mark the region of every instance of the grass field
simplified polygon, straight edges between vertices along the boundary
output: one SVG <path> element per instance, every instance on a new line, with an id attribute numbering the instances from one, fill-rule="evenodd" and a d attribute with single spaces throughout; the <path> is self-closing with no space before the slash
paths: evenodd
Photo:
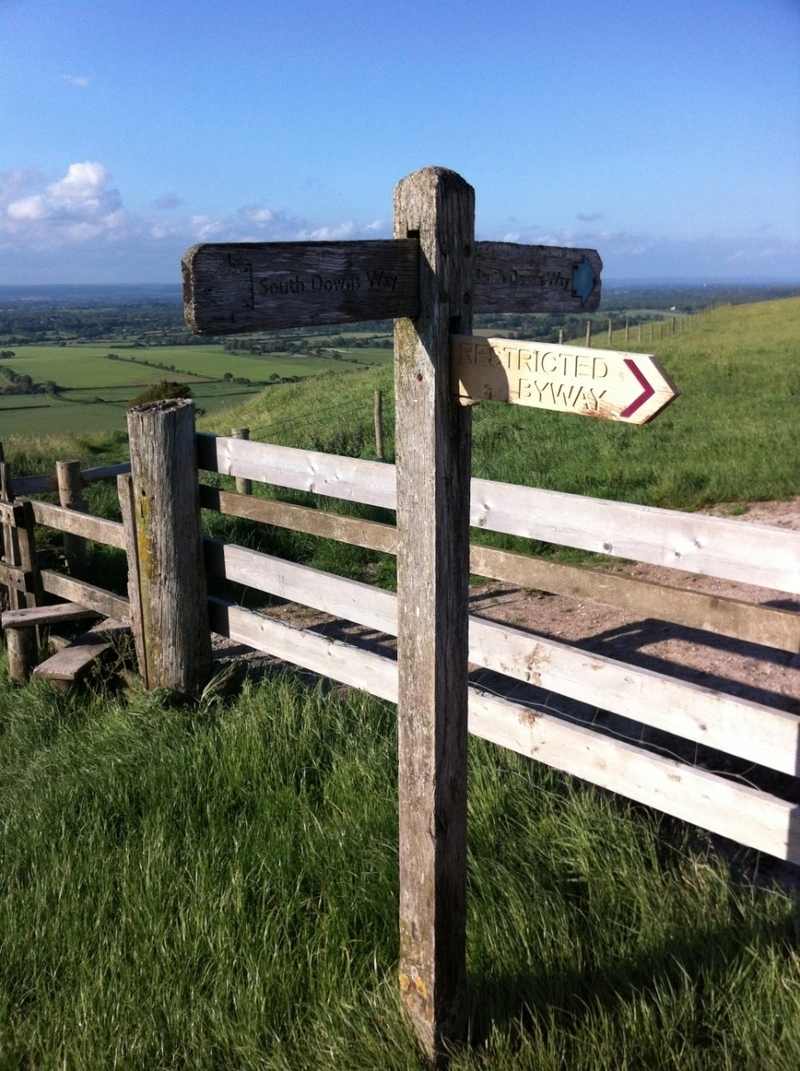
<path id="1" fill-rule="evenodd" d="M 397 999 L 397 826 L 395 708 L 359 694 L 313 687 L 293 673 L 278 673 L 226 700 L 212 690 L 197 704 L 180 708 L 162 694 L 116 694 L 99 681 L 89 695 L 65 699 L 38 682 L 15 689 L 0 655 L 0 1068 L 120 1068 L 309 1071 L 337 1068 L 423 1071 Z M 701 831 L 582 785 L 474 738 L 470 741 L 468 967 L 470 1044 L 453 1053 L 453 1071 L 793 1071 L 800 1065 L 800 901 L 784 890 L 748 882 L 758 857 L 743 850 L 729 862 L 718 857 Z M 643 429 L 485 403 L 474 412 L 475 473 L 515 482 L 684 508 L 800 494 L 797 406 L 800 395 L 800 300 L 720 310 L 655 348 L 683 395 L 651 425 Z M 240 407 L 202 418 L 207 430 L 250 425 L 253 437 L 370 456 L 373 390 L 382 388 L 391 418 L 391 368 L 383 367 L 270 388 Z M 7 438 L 4 448 L 16 472 L 42 472 L 67 455 L 97 464 L 125 453 L 121 434 L 86 435 L 72 439 Z M 285 532 L 273 550 L 356 576 L 375 556 Z M 113 491 L 91 488 L 102 512 L 113 508 Z"/>
<path id="2" fill-rule="evenodd" d="M 364 368 L 391 362 L 391 349 L 339 347 L 341 362 L 328 356 L 280 353 L 252 355 L 244 352 L 227 352 L 221 345 L 126 347 L 104 343 L 62 346 L 48 345 L 14 346 L 14 358 L 4 360 L 1 366 L 41 384 L 52 381 L 64 390 L 60 395 L 0 395 L 0 435 L 43 435 L 75 432 L 90 428 L 99 431 L 125 429 L 125 411 L 132 399 L 150 384 L 164 379 L 189 383 L 198 406 L 211 413 L 229 407 L 260 392 L 271 379 L 316 376 L 334 369 Z M 108 353 L 116 353 L 121 360 L 107 360 Z M 225 375 L 241 383 L 225 382 Z"/>
<path id="3" fill-rule="evenodd" d="M 3 817 L 0 923 L 0 1064 L 3 1068 L 294 1069 L 422 1069 L 396 998 L 397 839 L 394 708 L 356 694 L 327 693 L 286 674 L 270 679 L 233 701 L 174 709 L 159 695 L 63 700 L 38 683 L 15 691 L 0 662 L 0 811 Z M 452 1066 L 457 1069 L 646 1069 L 650 1071 L 794 1071 L 800 1062 L 800 905 L 782 894 L 740 886 L 695 830 L 578 785 L 512 754 L 473 739 L 470 744 L 468 945 L 470 1046 L 456 1053 Z"/>

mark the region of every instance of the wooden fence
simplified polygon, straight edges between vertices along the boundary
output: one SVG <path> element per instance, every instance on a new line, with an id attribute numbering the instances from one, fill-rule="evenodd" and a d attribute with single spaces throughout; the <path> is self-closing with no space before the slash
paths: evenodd
<path id="1" fill-rule="evenodd" d="M 249 441 L 245 436 L 195 435 L 192 404 L 181 401 L 140 408 L 143 424 L 132 438 L 132 465 L 81 474 L 83 479 L 116 477 L 123 522 L 92 517 L 73 508 L 13 496 L 55 489 L 51 477 L 13 480 L 6 465 L 0 514 L 6 533 L 0 584 L 30 606 L 49 594 L 104 615 L 127 619 L 132 625 L 140 671 L 147 687 L 164 685 L 195 695 L 211 675 L 211 631 L 310 671 L 397 703 L 399 663 L 392 657 L 304 629 L 206 594 L 206 576 L 214 576 L 301 604 L 389 636 L 398 634 L 398 601 L 395 594 L 202 534 L 202 508 L 396 554 L 399 538 L 393 525 L 218 488 L 199 477 L 203 471 L 233 478 L 243 489 L 259 483 L 394 511 L 397 492 L 395 466 Z M 472 664 L 702 746 L 789 778 L 800 778 L 800 716 L 634 666 L 494 621 L 469 617 L 468 656 Z M 601 787 L 781 859 L 800 865 L 800 806 L 780 796 L 635 743 L 471 686 L 468 692 L 469 732 Z M 471 480 L 471 526 L 800 595 L 800 533 L 726 519 L 592 499 L 478 479 Z M 800 652 L 800 613 L 635 580 L 599 570 L 565 565 L 474 544 L 470 548 L 471 572 L 524 586 L 608 603 L 631 612 L 792 652 Z M 37 569 L 28 537 L 34 523 L 126 551 L 129 571 L 129 599 L 53 569 Z M 142 412 L 181 419 L 179 433 L 154 430 Z"/>
<path id="2" fill-rule="evenodd" d="M 800 776 L 800 719 L 793 714 L 646 670 L 494 622 L 470 618 L 469 660 L 476 665 L 793 777 Z M 800 533 L 727 519 L 604 501 L 473 478 L 470 522 L 475 528 L 516 535 L 800 595 Z M 800 808 L 771 795 L 550 715 L 471 689 L 470 731 L 552 766 L 777 857 L 800 863 Z M 469 567 L 476 574 L 529 587 L 604 602 L 637 614 L 797 653 L 800 649 L 800 613 L 625 578 L 602 570 L 566 565 L 472 544 Z M 196 435 L 198 469 L 246 480 L 394 510 L 396 470 L 390 465 L 231 438 Z M 218 540 L 203 540 L 206 572 L 390 635 L 396 635 L 396 597 L 388 592 Z M 207 602 L 210 625 L 215 632 L 318 673 L 395 701 L 398 669 L 393 660 L 212 598 Z M 201 507 L 389 553 L 397 551 L 395 526 L 220 489 L 200 481 L 197 502 Z M 130 552 L 124 524 L 40 501 L 30 502 L 34 522 Z M 130 616 L 130 601 L 81 579 L 47 568 L 40 571 L 42 591 L 116 618 Z M 58 489 L 55 477 L 11 479 L 10 490 L 29 494 Z M 83 481 L 119 476 L 124 488 L 128 465 L 83 472 Z"/>

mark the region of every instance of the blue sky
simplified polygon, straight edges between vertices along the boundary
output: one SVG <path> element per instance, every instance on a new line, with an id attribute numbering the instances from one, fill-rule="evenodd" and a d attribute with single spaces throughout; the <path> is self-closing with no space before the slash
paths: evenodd
<path id="1" fill-rule="evenodd" d="M 393 186 L 406 174 L 432 163 L 455 169 L 475 187 L 477 238 L 596 247 L 605 262 L 604 279 L 665 278 L 800 280 L 800 0 L 494 0 L 338 0 L 0 0 L 0 283 L 179 282 L 181 254 L 198 241 L 389 237 Z"/>

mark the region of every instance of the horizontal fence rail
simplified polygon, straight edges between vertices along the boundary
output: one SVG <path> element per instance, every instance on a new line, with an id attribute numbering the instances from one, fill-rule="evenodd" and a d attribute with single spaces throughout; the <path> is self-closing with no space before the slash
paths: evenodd
<path id="1" fill-rule="evenodd" d="M 796 612 L 614 574 L 599 569 L 553 562 L 528 555 L 470 544 L 470 569 L 473 574 L 574 598 L 588 598 L 635 613 L 793 653 L 800 653 L 800 615 Z M 322 510 L 224 491 L 200 484 L 200 500 L 203 507 L 228 515 L 283 527 L 385 553 L 396 554 L 397 530 L 393 525 L 330 513 Z"/>
<path id="2" fill-rule="evenodd" d="M 60 488 L 56 474 L 39 475 L 22 477 L 12 477 L 10 484 L 11 493 L 16 497 L 55 492 Z M 130 473 L 130 463 L 122 463 L 117 465 L 99 467 L 82 470 L 80 474 L 80 481 L 82 486 L 88 486 L 94 483 L 106 480 L 115 479 L 118 474 Z"/>
<path id="3" fill-rule="evenodd" d="M 469 730 L 473 734 L 633 800 L 789 862 L 800 863 L 800 807 L 756 789 L 726 779 L 681 762 L 655 755 L 629 744 L 604 737 L 597 732 L 484 693 L 471 686 L 469 697 Z M 305 630 L 300 630 L 268 617 L 216 599 L 209 600 L 210 623 L 217 633 L 300 667 L 396 703 L 397 699 L 397 663 L 391 659 Z"/>
<path id="4" fill-rule="evenodd" d="M 800 594 L 800 533 L 728 519 L 615 502 L 473 478 L 471 502 L 471 523 L 474 527 L 543 541 L 592 552 L 774 589 L 791 594 Z M 396 509 L 395 466 L 256 442 L 199 434 L 197 438 L 200 469 L 388 509 Z"/>
<path id="5" fill-rule="evenodd" d="M 62 507 L 34 500 L 32 506 L 35 519 L 38 524 L 54 528 L 62 532 L 79 536 L 102 544 L 125 550 L 125 544 L 123 527 L 121 523 Z"/>
<path id="6" fill-rule="evenodd" d="M 800 718 L 796 715 L 659 674 L 528 633 L 503 624 L 470 617 L 469 661 L 513 678 L 790 775 L 800 775 Z M 393 636 L 397 634 L 396 596 L 390 592 L 222 541 L 206 540 L 206 565 L 212 574 Z"/>

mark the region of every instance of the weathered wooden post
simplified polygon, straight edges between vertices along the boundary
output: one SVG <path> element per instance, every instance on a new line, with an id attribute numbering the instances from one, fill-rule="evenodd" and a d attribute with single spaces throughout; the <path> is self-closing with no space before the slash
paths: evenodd
<path id="1" fill-rule="evenodd" d="M 509 389 L 510 376 L 488 375 L 504 368 L 502 356 L 476 355 L 485 340 L 470 338 L 473 305 L 487 312 L 591 313 L 599 307 L 601 261 L 596 251 L 474 241 L 474 191 L 461 177 L 442 168 L 428 168 L 407 177 L 395 189 L 393 241 L 217 244 L 194 246 L 183 259 L 186 322 L 199 334 L 222 334 L 395 317 L 396 450 L 397 456 L 400 881 L 400 983 L 403 1000 L 426 1056 L 441 1063 L 447 1042 L 462 1035 L 465 1009 L 467 678 L 471 403 Z M 584 354 L 567 354 L 553 365 L 549 351 L 539 398 L 552 395 L 552 408 L 567 404 L 595 413 L 609 391 L 606 382 L 584 383 L 590 371 L 610 372 L 603 358 L 587 364 Z M 656 390 L 627 364 L 611 378 L 629 377 L 626 390 L 616 390 L 612 408 L 623 420 L 643 406 Z M 517 363 L 517 397 L 533 405 L 531 385 Z M 559 377 L 562 365 L 579 379 L 565 388 Z M 469 380 L 474 392 L 462 391 L 462 378 Z M 466 369 L 452 358 L 465 353 Z"/>
<path id="2" fill-rule="evenodd" d="M 83 497 L 81 479 L 80 464 L 78 460 L 56 461 L 56 473 L 58 486 L 59 502 L 62 507 L 84 513 L 88 512 L 88 507 Z M 63 538 L 64 551 L 69 573 L 82 579 L 86 573 L 86 541 L 81 537 L 66 533 Z"/>
<path id="3" fill-rule="evenodd" d="M 252 495 L 252 480 L 241 477 L 235 477 L 235 483 L 236 491 L 241 494 Z M 231 434 L 233 438 L 244 440 L 249 440 L 250 435 L 249 428 L 233 428 Z"/>
<path id="4" fill-rule="evenodd" d="M 377 389 L 374 393 L 374 424 L 376 455 L 379 460 L 384 460 L 383 416 L 382 405 L 382 391 Z"/>
<path id="5" fill-rule="evenodd" d="M 193 402 L 184 398 L 148 403 L 129 410 L 127 416 L 131 455 L 132 507 L 146 668 L 145 680 L 148 688 L 165 687 L 187 697 L 197 696 L 210 677 L 212 663 L 200 509 Z"/>
<path id="6" fill-rule="evenodd" d="M 405 1006 L 428 1058 L 437 1059 L 445 1041 L 462 1035 L 465 1011 L 468 595 L 471 412 L 457 402 L 451 383 L 449 335 L 471 330 L 474 251 L 474 191 L 461 177 L 442 168 L 428 168 L 407 177 L 396 186 L 394 204 L 394 238 L 419 238 L 419 316 L 395 321 L 395 372 L 397 459 L 398 588 L 400 880 L 400 984 Z"/>
<path id="7" fill-rule="evenodd" d="M 592 324 L 590 320 L 588 320 L 586 326 L 586 330 L 585 343 L 586 347 L 591 347 L 592 333 Z"/>

